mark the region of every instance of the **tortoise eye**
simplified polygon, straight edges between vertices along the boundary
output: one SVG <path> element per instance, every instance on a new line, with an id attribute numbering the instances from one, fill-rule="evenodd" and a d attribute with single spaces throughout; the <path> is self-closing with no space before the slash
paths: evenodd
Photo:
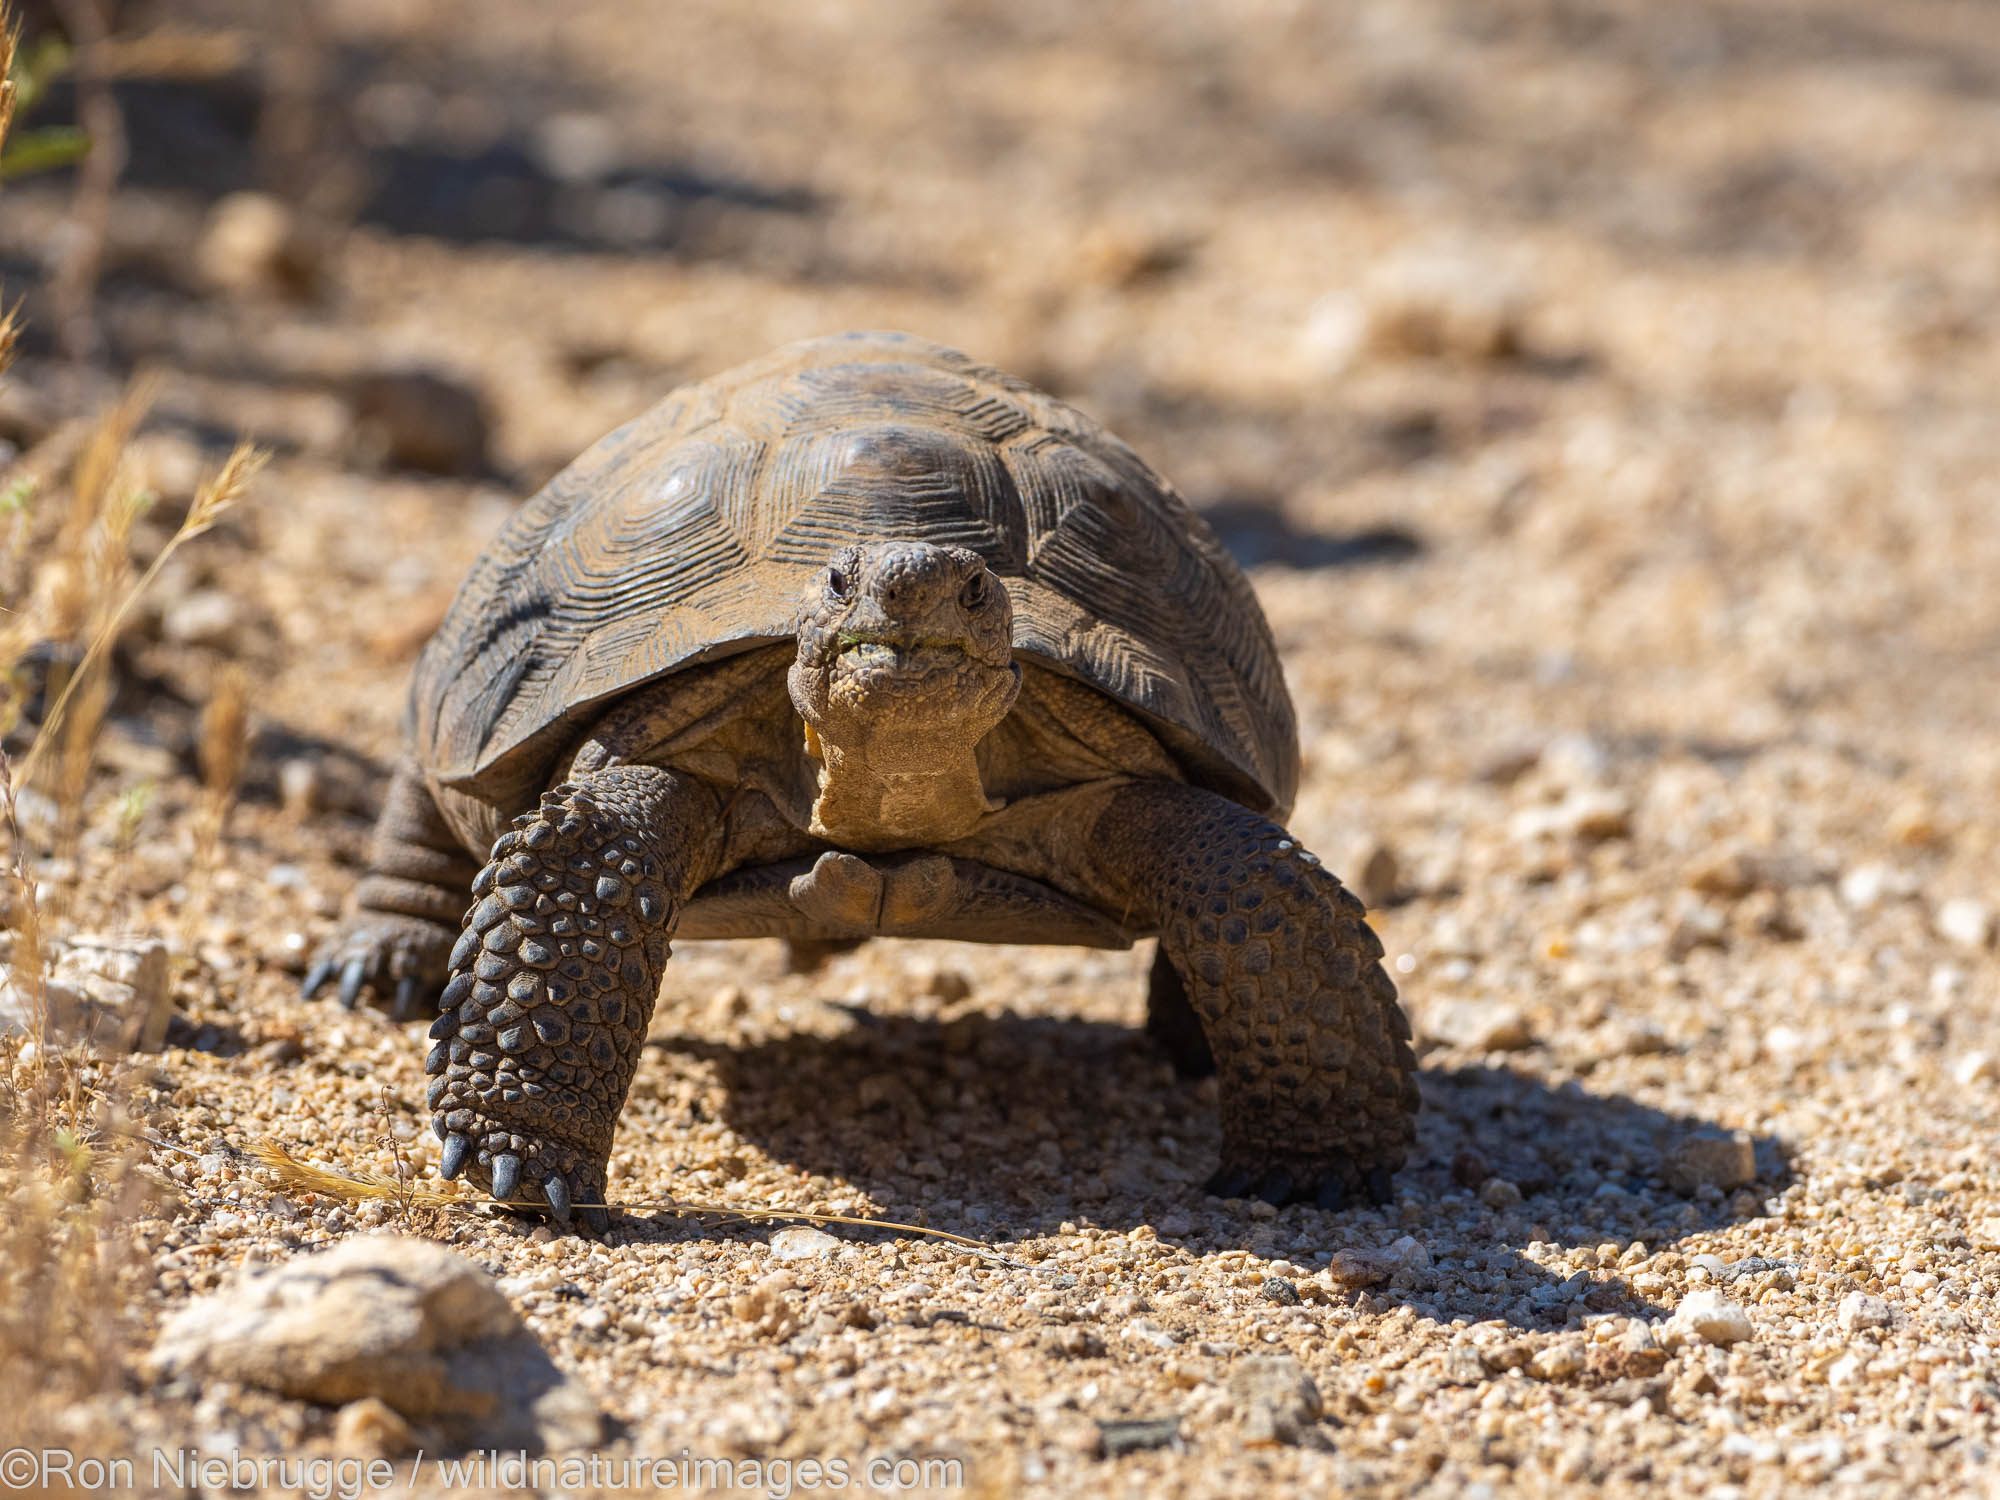
<path id="1" fill-rule="evenodd" d="M 965 584 L 960 595 L 960 603 L 966 610 L 976 610 L 986 603 L 988 596 L 987 574 L 976 575 Z"/>
<path id="2" fill-rule="evenodd" d="M 837 598 L 843 598 L 847 596 L 849 584 L 846 574 L 837 565 L 828 568 L 826 581 L 828 590 Z"/>

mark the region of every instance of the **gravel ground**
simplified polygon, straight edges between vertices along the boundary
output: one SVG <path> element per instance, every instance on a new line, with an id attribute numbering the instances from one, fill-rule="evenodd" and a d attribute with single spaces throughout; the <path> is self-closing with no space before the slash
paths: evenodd
<path id="1" fill-rule="evenodd" d="M 135 1361 L 160 1319 L 232 1272 L 379 1227 L 438 1236 L 492 1270 L 529 1325 L 620 1424 L 609 1453 L 962 1458 L 969 1488 L 997 1494 L 1968 1494 L 1996 1492 L 2000 964 L 1995 955 L 2000 579 L 2000 34 L 1978 4 L 1447 4 L 1119 6 L 1086 36 L 1062 6 L 742 3 L 340 3 L 325 23 L 349 53 L 353 138 L 387 188 L 325 260 L 318 301 L 212 289 L 187 269 L 209 208 L 140 158 L 116 222 L 104 322 L 115 351 L 163 371 L 159 415 L 134 450 L 163 497 L 185 499 L 212 435 L 246 426 L 281 449 L 257 499 L 176 559 L 134 626 L 81 853 L 40 870 L 63 927 L 157 932 L 183 956 L 167 1048 L 136 1073 L 171 1188 L 139 1223 L 132 1374 L 82 1420 L 168 1443 L 395 1451 L 404 1437 L 253 1391 L 152 1386 Z M 1212 1088 L 1180 1082 L 1139 1032 L 1147 954 L 877 943 L 799 976 L 774 942 L 678 948 L 612 1162 L 612 1193 L 915 1220 L 996 1246 L 1007 1265 L 932 1241 L 631 1213 L 599 1244 L 511 1221 L 281 1195 L 232 1151 L 260 1138 L 342 1167 L 434 1170 L 418 1029 L 296 998 L 298 972 L 355 879 L 413 654 L 516 495 L 667 389 L 797 336 L 852 326 L 908 327 L 1019 371 L 1105 418 L 1207 510 L 1247 562 L 1285 654 L 1307 754 L 1295 831 L 1366 895 L 1420 1039 L 1426 1114 L 1394 1205 L 1332 1214 L 1203 1198 L 1217 1144 Z M 373 463 L 357 376 L 412 359 L 476 389 L 492 417 L 485 476 L 436 479 Z M 230 662 L 255 674 L 253 751 L 219 871 L 192 878 L 194 716 Z M 517 147 L 547 222 L 487 191 L 493 225 L 453 234 L 420 166 L 510 161 Z M 9 184 L 0 269 L 44 251 L 62 215 L 59 186 Z M 9 406 L 65 390 L 32 337 Z"/>

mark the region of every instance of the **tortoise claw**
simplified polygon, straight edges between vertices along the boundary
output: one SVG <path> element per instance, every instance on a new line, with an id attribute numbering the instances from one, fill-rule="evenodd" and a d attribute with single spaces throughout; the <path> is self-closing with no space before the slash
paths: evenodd
<path id="1" fill-rule="evenodd" d="M 552 1215 L 560 1223 L 567 1223 L 571 1217 L 571 1196 L 567 1181 L 560 1175 L 551 1175 L 543 1180 L 542 1191 L 549 1204 Z"/>
<path id="2" fill-rule="evenodd" d="M 338 1000 L 343 1008 L 352 1011 L 355 1007 L 366 979 L 367 964 L 365 959 L 357 957 L 349 960 L 342 971 L 338 991 Z"/>
<path id="3" fill-rule="evenodd" d="M 1314 1196 L 1314 1204 L 1318 1209 L 1328 1212 L 1338 1211 L 1344 1204 L 1347 1196 L 1344 1182 L 1338 1174 L 1330 1174 L 1321 1181 Z"/>
<path id="4" fill-rule="evenodd" d="M 498 1201 L 505 1202 L 513 1197 L 519 1185 L 521 1162 L 519 1157 L 511 1153 L 503 1153 L 494 1157 L 491 1169 L 491 1196 Z"/>
<path id="5" fill-rule="evenodd" d="M 414 975 L 407 975 L 398 981 L 391 1012 L 392 1020 L 399 1023 L 409 1020 L 416 1012 L 417 1001 L 422 987 L 422 980 Z"/>
<path id="6" fill-rule="evenodd" d="M 1394 1201 L 1393 1173 L 1387 1168 L 1375 1167 L 1365 1174 L 1364 1185 L 1370 1203 L 1375 1206 L 1385 1206 Z"/>
<path id="7" fill-rule="evenodd" d="M 456 1179 L 464 1169 L 471 1155 L 471 1142 L 467 1136 L 453 1132 L 445 1138 L 439 1164 L 440 1175 L 447 1181 Z"/>
<path id="8" fill-rule="evenodd" d="M 301 983 L 301 993 L 304 998 L 311 999 L 326 983 L 335 970 L 335 960 L 330 956 L 315 961 L 308 970 Z"/>
<path id="9" fill-rule="evenodd" d="M 607 1208 L 601 1205 L 590 1204 L 583 1207 L 580 1211 L 585 1224 L 592 1232 L 600 1237 L 608 1233 L 610 1226 L 609 1214 Z"/>

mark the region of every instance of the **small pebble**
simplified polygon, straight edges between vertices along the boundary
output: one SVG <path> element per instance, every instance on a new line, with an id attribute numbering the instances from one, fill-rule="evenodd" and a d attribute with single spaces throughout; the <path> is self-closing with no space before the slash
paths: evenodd
<path id="1" fill-rule="evenodd" d="M 1836 1313 L 1836 1321 L 1843 1330 L 1850 1332 L 1866 1329 L 1887 1328 L 1895 1322 L 1895 1311 L 1891 1304 L 1882 1298 L 1857 1291 L 1848 1294 L 1840 1303 Z"/>
<path id="2" fill-rule="evenodd" d="M 1983 902 L 1972 898 L 1956 898 L 1946 901 L 1938 908 L 1936 926 L 1939 933 L 1951 942 L 1967 948 L 1983 949 L 1992 943 L 1995 927 L 1993 910 Z"/>
<path id="3" fill-rule="evenodd" d="M 1671 1150 L 1662 1164 L 1661 1175 L 1673 1190 L 1687 1195 L 1706 1187 L 1726 1191 L 1755 1180 L 1756 1168 L 1754 1143 L 1746 1136 L 1710 1129 L 1700 1129 L 1683 1138 Z"/>
<path id="4" fill-rule="evenodd" d="M 838 1238 L 818 1228 L 807 1226 L 794 1226 L 773 1232 L 769 1241 L 772 1257 L 780 1261 L 791 1261 L 827 1258 L 837 1253 L 842 1243 Z"/>
<path id="5" fill-rule="evenodd" d="M 1738 1304 L 1711 1290 L 1697 1290 L 1689 1293 L 1681 1302 L 1670 1321 L 1671 1328 L 1708 1344 L 1724 1346 L 1753 1339 L 1755 1331 L 1748 1313 Z"/>

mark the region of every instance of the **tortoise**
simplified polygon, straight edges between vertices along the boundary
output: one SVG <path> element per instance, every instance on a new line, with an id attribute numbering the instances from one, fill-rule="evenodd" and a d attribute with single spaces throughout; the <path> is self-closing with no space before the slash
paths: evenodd
<path id="1" fill-rule="evenodd" d="M 1296 724 L 1270 630 L 1246 580 L 1201 516 L 1121 442 L 1076 409 L 956 352 L 905 334 L 857 333 L 807 340 L 677 393 L 587 451 L 516 512 L 467 578 L 412 674 L 405 755 L 386 794 L 365 877 L 304 979 L 305 993 L 392 996 L 398 1018 L 442 985 L 426 1070 L 443 1175 L 602 1229 L 606 1162 L 674 938 L 781 936 L 806 957 L 877 936 L 1121 947 L 1156 936 L 1146 1024 L 1184 1075 L 1218 1074 L 1223 1156 L 1208 1193 L 1336 1207 L 1356 1193 L 1384 1202 L 1409 1146 L 1418 1099 L 1409 1031 L 1361 903 L 1283 827 L 1301 776 Z"/>

